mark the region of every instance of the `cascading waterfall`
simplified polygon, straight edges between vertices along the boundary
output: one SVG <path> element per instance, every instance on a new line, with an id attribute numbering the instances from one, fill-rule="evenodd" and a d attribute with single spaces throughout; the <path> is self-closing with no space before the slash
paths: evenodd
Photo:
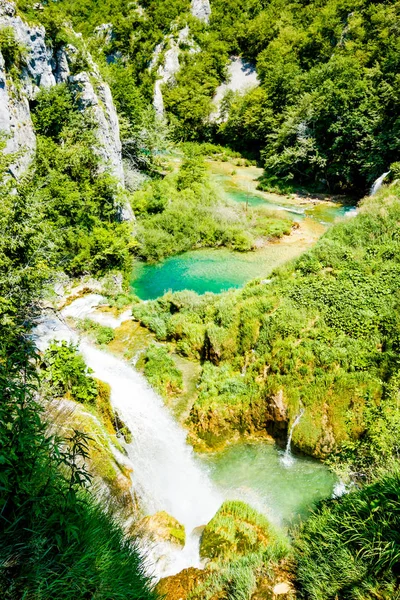
<path id="1" fill-rule="evenodd" d="M 390 171 L 383 173 L 380 177 L 376 179 L 372 186 L 370 190 L 370 195 L 372 196 L 376 194 L 378 192 L 382 185 L 386 177 L 389 175 Z"/>
<path id="2" fill-rule="evenodd" d="M 294 458 L 291 452 L 291 444 L 292 440 L 293 432 L 295 428 L 299 423 L 304 413 L 304 408 L 301 408 L 300 412 L 296 417 L 291 426 L 287 443 L 285 451 L 282 457 L 282 463 L 287 467 L 291 466 L 294 462 Z"/>
<path id="3" fill-rule="evenodd" d="M 213 516 L 223 500 L 214 489 L 206 473 L 197 462 L 192 449 L 186 442 L 186 434 L 182 427 L 176 422 L 165 407 L 162 400 L 147 383 L 143 376 L 125 362 L 83 341 L 58 318 L 54 315 L 43 318 L 35 332 L 36 343 L 40 349 L 44 349 L 52 339 L 72 341 L 78 344 L 86 363 L 93 371 L 94 376 L 108 383 L 111 388 L 111 402 L 132 433 L 133 441 L 127 447 L 128 455 L 134 466 L 133 489 L 141 499 L 144 508 L 149 515 L 164 509 L 186 527 L 187 541 L 184 549 L 172 550 L 169 544 L 155 544 L 146 549 L 152 564 L 151 569 L 155 577 L 159 578 L 174 574 L 190 566 L 200 567 L 199 540 L 195 528 L 206 524 Z"/>

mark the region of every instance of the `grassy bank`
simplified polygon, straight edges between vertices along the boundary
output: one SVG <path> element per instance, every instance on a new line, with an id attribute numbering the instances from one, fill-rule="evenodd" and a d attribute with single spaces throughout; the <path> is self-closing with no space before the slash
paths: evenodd
<path id="1" fill-rule="evenodd" d="M 277 270 L 268 282 L 255 281 L 243 289 L 218 296 L 208 294 L 201 296 L 188 292 L 169 294 L 155 301 L 136 305 L 133 310 L 134 316 L 156 334 L 157 339 L 172 342 L 177 352 L 204 363 L 197 395 L 188 423 L 201 437 L 225 435 L 232 428 L 244 432 L 272 427 L 277 398 L 281 397 L 288 422 L 292 421 L 304 405 L 305 413 L 294 433 L 294 443 L 303 450 L 317 456 L 326 456 L 341 447 L 350 461 L 364 453 L 371 454 L 378 441 L 371 430 L 378 414 L 388 442 L 393 424 L 393 383 L 397 368 L 396 348 L 399 271 L 399 245 L 397 225 L 400 215 L 399 186 L 395 185 L 364 201 L 356 217 L 336 225 L 324 235 L 314 248 L 293 263 Z M 375 440 L 368 451 L 364 442 L 370 434 Z M 390 442 L 384 450 L 391 454 Z"/>

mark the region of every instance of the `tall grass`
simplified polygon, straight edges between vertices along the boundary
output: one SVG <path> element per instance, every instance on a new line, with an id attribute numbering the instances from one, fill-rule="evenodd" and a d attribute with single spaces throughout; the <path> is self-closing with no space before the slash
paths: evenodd
<path id="1" fill-rule="evenodd" d="M 150 600 L 155 598 L 150 582 L 144 571 L 144 563 L 134 540 L 126 540 L 122 530 L 110 514 L 97 504 L 87 488 L 91 479 L 85 467 L 85 461 L 88 457 L 90 438 L 75 430 L 68 439 L 57 439 L 49 435 L 42 419 L 42 408 L 39 402 L 35 368 L 37 359 L 29 340 L 14 335 L 13 346 L 7 346 L 0 362 L 0 597 L 5 600 L 77 600 L 81 599 L 106 600 Z"/>
<path id="2" fill-rule="evenodd" d="M 296 571 L 300 597 L 309 600 L 366 600 L 380 598 L 389 600 L 399 597 L 400 553 L 400 473 L 395 472 L 361 489 L 352 492 L 339 499 L 324 502 L 297 533 L 294 547 L 297 566 Z"/>

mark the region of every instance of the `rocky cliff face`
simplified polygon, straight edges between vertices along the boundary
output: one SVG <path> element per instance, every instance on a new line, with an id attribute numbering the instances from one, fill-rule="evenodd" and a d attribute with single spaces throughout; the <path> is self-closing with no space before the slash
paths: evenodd
<path id="1" fill-rule="evenodd" d="M 191 5 L 191 13 L 193 16 L 206 23 L 208 23 L 211 15 L 211 8 L 209 0 L 192 0 Z"/>
<path id="2" fill-rule="evenodd" d="M 78 50 L 71 44 L 55 51 L 46 44 L 44 27 L 28 25 L 16 13 L 15 5 L 7 0 L 0 0 L 0 29 L 8 28 L 12 29 L 15 39 L 24 48 L 24 59 L 16 79 L 7 72 L 5 62 L 0 51 L 0 131 L 7 136 L 7 153 L 19 153 L 11 170 L 14 177 L 18 178 L 28 167 L 33 158 L 36 146 L 36 140 L 30 112 L 30 103 L 41 89 L 51 87 L 60 83 L 67 83 L 79 96 L 79 100 L 82 111 L 91 110 L 98 125 L 97 132 L 98 145 L 97 150 L 103 160 L 105 168 L 123 185 L 124 181 L 118 119 L 109 87 L 101 78 L 99 71 L 88 53 L 85 57 L 89 67 L 89 72 L 74 72 L 74 65 Z"/>
<path id="3" fill-rule="evenodd" d="M 181 50 L 181 44 L 190 49 L 189 52 L 194 53 L 201 50 L 193 41 L 190 35 L 190 31 L 188 25 L 180 30 L 176 36 L 171 34 L 167 36 L 163 42 L 156 47 L 150 67 L 150 71 L 159 63 L 160 57 L 164 52 L 163 59 L 159 65 L 157 72 L 157 80 L 155 84 L 154 92 L 153 105 L 157 114 L 161 118 L 164 114 L 164 105 L 162 93 L 162 86 L 165 84 L 173 85 L 175 82 L 175 78 L 180 69 L 179 57 Z"/>

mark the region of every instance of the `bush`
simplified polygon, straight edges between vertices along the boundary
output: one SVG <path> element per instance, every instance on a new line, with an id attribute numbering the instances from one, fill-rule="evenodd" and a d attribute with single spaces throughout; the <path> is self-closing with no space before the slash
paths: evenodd
<path id="1" fill-rule="evenodd" d="M 152 386 L 164 397 L 168 397 L 181 391 L 183 386 L 182 373 L 175 365 L 173 358 L 169 354 L 166 348 L 153 344 L 147 349 L 140 362 L 144 364 L 144 374 Z"/>
<path id="2" fill-rule="evenodd" d="M 202 557 L 214 559 L 221 557 L 229 558 L 231 556 L 243 555 L 261 551 L 276 541 L 276 534 L 266 518 L 248 505 L 240 501 L 225 501 L 211 521 L 206 525 L 201 538 L 200 552 Z"/>
<path id="3" fill-rule="evenodd" d="M 14 30 L 12 27 L 2 27 L 0 30 L 0 51 L 4 60 L 6 72 L 16 78 L 17 77 L 22 66 L 26 55 L 26 49 L 16 40 Z"/>
<path id="4" fill-rule="evenodd" d="M 60 342 L 53 342 L 45 352 L 43 358 L 42 366 L 44 379 L 51 387 L 53 393 L 59 396 L 65 396 L 82 403 L 93 404 L 98 393 L 96 382 L 90 375 L 91 371 L 86 365 L 83 358 L 78 352 L 77 347 L 64 341 Z"/>

